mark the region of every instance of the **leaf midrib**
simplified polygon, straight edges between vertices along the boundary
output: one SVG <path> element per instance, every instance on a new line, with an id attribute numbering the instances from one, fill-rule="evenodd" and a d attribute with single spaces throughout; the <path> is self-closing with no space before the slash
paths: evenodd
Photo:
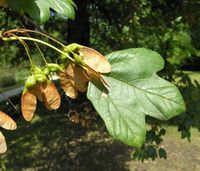
<path id="1" fill-rule="evenodd" d="M 109 98 L 111 103 L 112 103 L 115 108 L 119 113 L 124 113 L 122 112 L 121 112 L 115 104 L 111 97 L 108 95 Z M 139 127 L 143 130 L 144 130 L 141 126 L 136 123 L 136 122 L 129 117 L 129 119 L 131 119 L 131 121 L 132 121 Z M 123 118 L 124 122 L 126 122 L 128 126 L 129 125 L 131 128 L 131 125 L 127 123 L 128 122 L 124 119 L 125 118 L 121 116 L 123 115 L 117 115 L 122 117 L 120 118 Z M 111 112 L 110 111 L 110 113 L 111 113 Z"/>
<path id="2" fill-rule="evenodd" d="M 124 80 L 119 80 L 113 77 L 109 77 L 117 81 L 118 82 L 120 82 L 124 84 L 139 90 L 145 93 L 148 93 L 162 98 L 168 100 L 166 101 L 171 101 L 178 105 L 183 109 L 185 108 L 183 106 L 172 99 L 169 99 L 161 95 L 157 94 L 154 93 L 147 90 L 145 92 L 145 90 L 140 88 L 128 83 L 129 82 L 122 81 Z M 135 80 L 139 80 L 141 79 L 137 79 Z M 143 80 L 145 79 L 143 78 L 142 78 Z"/>

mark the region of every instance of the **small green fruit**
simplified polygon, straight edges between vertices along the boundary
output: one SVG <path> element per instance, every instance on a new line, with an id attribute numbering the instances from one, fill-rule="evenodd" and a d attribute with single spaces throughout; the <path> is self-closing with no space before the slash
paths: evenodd
<path id="1" fill-rule="evenodd" d="M 35 79 L 36 77 L 37 82 L 42 83 L 46 82 L 47 81 L 47 77 L 45 75 L 41 74 L 35 74 Z"/>
<path id="2" fill-rule="evenodd" d="M 35 66 L 34 65 L 31 69 L 31 73 L 32 75 L 41 73 L 41 69 L 39 67 Z"/>
<path id="3" fill-rule="evenodd" d="M 72 55 L 74 56 L 75 63 L 78 65 L 81 65 L 82 66 L 84 62 L 83 61 L 82 57 L 76 54 Z"/>
<path id="4" fill-rule="evenodd" d="M 50 71 L 48 67 L 46 66 L 43 68 L 41 73 L 44 75 L 48 76 L 50 73 Z"/>
<path id="5" fill-rule="evenodd" d="M 54 63 L 51 63 L 47 64 L 47 66 L 51 72 L 55 72 L 59 71 L 64 72 L 64 71 L 60 65 Z"/>
<path id="6" fill-rule="evenodd" d="M 29 77 L 28 78 L 25 83 L 25 87 L 28 89 L 34 87 L 36 84 L 36 79 L 34 75 L 32 75 Z"/>

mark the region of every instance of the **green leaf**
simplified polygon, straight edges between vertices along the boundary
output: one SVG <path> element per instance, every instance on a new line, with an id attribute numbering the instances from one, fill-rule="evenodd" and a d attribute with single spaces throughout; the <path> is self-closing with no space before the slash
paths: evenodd
<path id="1" fill-rule="evenodd" d="M 109 95 L 102 93 L 101 89 L 96 88 L 93 84 L 89 84 L 88 93 L 87 95 L 100 115 L 104 121 L 108 130 L 108 131 L 113 137 L 125 142 L 127 144 L 131 146 L 139 147 L 143 144 L 145 137 L 146 130 L 145 125 L 145 119 L 144 114 L 137 111 L 137 108 L 136 111 L 133 105 L 132 107 L 132 98 L 127 90 L 123 88 L 120 84 L 117 84 L 113 83 L 115 84 L 110 84 L 112 91 L 109 90 Z M 111 79 L 105 79 L 110 83 L 111 83 Z"/>
<path id="2" fill-rule="evenodd" d="M 177 88 L 171 83 L 159 77 L 156 72 L 162 69 L 164 65 L 164 62 L 161 56 L 157 53 L 153 51 L 142 48 L 130 49 L 114 52 L 106 56 L 112 67 L 112 72 L 104 76 L 104 78 L 109 84 L 108 93 L 106 94 L 97 82 L 93 81 L 89 86 L 87 95 L 90 100 L 104 121 L 109 132 L 114 138 L 118 139 L 131 146 L 140 147 L 144 141 L 146 132 L 145 123 L 145 114 L 159 119 L 166 120 L 181 113 L 185 110 L 185 105 L 181 95 Z"/>
<path id="3" fill-rule="evenodd" d="M 162 148 L 161 147 L 158 151 L 159 157 L 162 158 L 166 159 L 167 157 L 166 151 Z"/>
<path id="4" fill-rule="evenodd" d="M 63 15 L 66 16 L 68 16 L 70 19 L 74 19 L 75 18 L 75 14 L 74 7 L 76 8 L 76 7 L 75 3 L 71 0 L 49 0 L 49 4 L 51 8 Z"/>
<path id="5" fill-rule="evenodd" d="M 75 12 L 74 8 L 76 8 L 76 7 L 75 3 L 71 0 L 7 0 L 8 2 L 8 6 L 14 10 L 18 12 L 26 13 L 30 15 L 31 18 L 40 23 L 44 23 L 45 22 L 49 19 L 50 15 L 50 8 L 61 14 L 70 18 L 70 19 L 74 19 L 75 17 Z"/>

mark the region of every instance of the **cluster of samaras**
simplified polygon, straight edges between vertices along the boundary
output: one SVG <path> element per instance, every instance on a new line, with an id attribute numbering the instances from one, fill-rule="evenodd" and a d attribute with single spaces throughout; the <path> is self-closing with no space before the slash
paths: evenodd
<path id="1" fill-rule="evenodd" d="M 111 67 L 109 63 L 105 57 L 98 52 L 93 49 L 83 46 L 76 44 L 72 44 L 65 47 L 63 51 L 63 55 L 61 57 L 61 64 L 48 64 L 42 68 L 39 68 L 35 66 L 31 69 L 31 74 L 26 81 L 24 90 L 21 99 L 21 111 L 23 116 L 26 121 L 31 121 L 33 117 L 36 110 L 37 104 L 37 100 L 42 101 L 48 110 L 54 110 L 58 109 L 61 103 L 61 98 L 59 93 L 53 82 L 49 79 L 52 72 L 57 74 L 59 78 L 61 86 L 67 96 L 74 99 L 78 97 L 78 92 L 86 92 L 89 81 L 93 80 L 93 78 L 97 79 L 105 86 L 109 86 L 107 82 L 103 79 L 100 73 L 108 73 L 111 71 Z M 12 130 L 17 128 L 16 124 L 9 116 L 2 112 L 0 112 L 0 127 Z M 2 133 L 0 131 L 0 153 L 4 153 L 7 148 L 6 144 L 5 139 Z"/>

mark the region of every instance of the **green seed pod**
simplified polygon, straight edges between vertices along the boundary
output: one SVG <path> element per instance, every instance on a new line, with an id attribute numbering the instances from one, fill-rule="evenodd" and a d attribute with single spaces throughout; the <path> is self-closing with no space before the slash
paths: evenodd
<path id="1" fill-rule="evenodd" d="M 84 62 L 83 61 L 82 57 L 76 54 L 72 55 L 74 56 L 75 63 L 78 65 L 83 65 Z"/>
<path id="2" fill-rule="evenodd" d="M 39 67 L 35 66 L 34 65 L 31 69 L 31 73 L 32 75 L 41 73 L 41 69 Z"/>
<path id="3" fill-rule="evenodd" d="M 63 63 L 61 63 L 60 66 L 62 69 L 65 68 L 65 64 Z M 66 61 L 65 63 L 67 63 Z"/>
<path id="4" fill-rule="evenodd" d="M 65 62 L 66 60 L 68 60 L 68 57 L 67 56 L 71 56 L 70 53 L 67 52 L 63 52 L 66 53 L 66 55 L 63 54 L 61 55 L 61 60 L 62 62 Z M 66 56 L 67 55 L 67 56 Z"/>
<path id="5" fill-rule="evenodd" d="M 47 81 L 47 77 L 45 75 L 41 74 L 35 74 L 35 79 L 36 77 L 37 82 L 42 83 L 46 82 Z"/>
<path id="6" fill-rule="evenodd" d="M 66 65 L 67 67 L 69 63 L 69 60 L 65 61 L 65 62 L 60 64 L 60 66 L 62 69 L 61 73 L 62 72 L 65 72 Z"/>
<path id="7" fill-rule="evenodd" d="M 64 62 L 69 58 L 67 56 L 73 57 L 71 56 L 73 56 L 73 52 L 74 53 L 78 54 L 78 52 L 81 48 L 85 47 L 84 46 L 74 43 L 70 44 L 69 45 L 64 47 L 63 52 L 67 53 L 66 54 L 66 55 L 62 54 L 61 57 L 61 61 Z"/>
<path id="8" fill-rule="evenodd" d="M 82 48 L 83 48 L 83 46 L 76 43 L 71 43 L 73 44 L 70 44 L 64 48 L 64 51 L 69 52 L 73 52 L 77 53 L 78 50 Z"/>
<path id="9" fill-rule="evenodd" d="M 59 65 L 54 63 L 51 63 L 47 64 L 47 66 L 51 72 L 55 72 L 59 71 L 64 72 L 63 68 Z"/>
<path id="10" fill-rule="evenodd" d="M 28 89 L 34 87 L 36 84 L 36 79 L 34 75 L 30 75 L 32 76 L 29 76 L 25 83 L 25 87 Z"/>
<path id="11" fill-rule="evenodd" d="M 50 71 L 48 67 L 46 66 L 43 68 L 41 73 L 44 75 L 48 76 L 50 73 Z"/>
<path id="12" fill-rule="evenodd" d="M 57 72 L 58 70 L 58 68 L 54 67 L 49 67 L 49 70 L 52 72 Z"/>
<path id="13" fill-rule="evenodd" d="M 64 72 L 65 72 L 62 66 L 58 65 L 60 66 L 58 67 L 59 71 Z"/>

